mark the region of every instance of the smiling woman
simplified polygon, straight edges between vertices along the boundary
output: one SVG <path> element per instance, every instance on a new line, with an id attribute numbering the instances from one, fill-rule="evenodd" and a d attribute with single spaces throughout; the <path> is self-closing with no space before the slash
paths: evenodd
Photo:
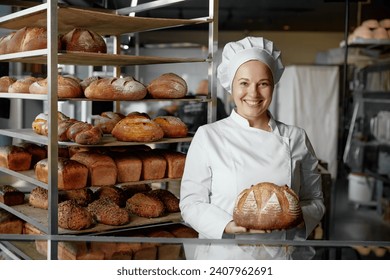
<path id="1" fill-rule="evenodd" d="M 233 235 L 237 238 L 282 240 L 291 239 L 306 239 L 321 219 L 325 210 L 321 185 L 321 177 L 317 170 L 318 160 L 304 130 L 298 127 L 287 125 L 274 119 L 268 109 L 272 99 L 274 86 L 279 81 L 284 69 L 279 52 L 272 42 L 264 38 L 248 37 L 236 42 L 228 43 L 223 50 L 221 63 L 218 68 L 218 79 L 227 92 L 231 93 L 236 106 L 229 117 L 200 127 L 194 136 L 187 154 L 184 173 L 182 178 L 180 206 L 183 219 L 199 233 L 199 238 L 218 239 Z M 292 228 L 283 228 L 253 232 L 250 226 L 238 226 L 232 217 L 236 200 L 242 192 L 254 185 L 265 182 L 288 188 L 297 195 L 298 205 L 303 217 L 303 222 Z M 260 245 L 241 245 L 237 246 L 218 244 L 205 244 L 192 247 L 186 245 L 186 258 L 202 259 L 291 259 L 294 255 L 294 248 Z M 271 209 L 281 204 L 277 197 L 271 196 L 269 200 Z M 269 211 L 268 207 L 264 207 L 258 212 Z"/>

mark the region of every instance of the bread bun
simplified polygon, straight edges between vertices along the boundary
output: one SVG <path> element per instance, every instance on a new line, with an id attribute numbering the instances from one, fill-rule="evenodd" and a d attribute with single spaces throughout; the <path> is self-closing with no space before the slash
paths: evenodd
<path id="1" fill-rule="evenodd" d="M 79 83 L 74 79 L 68 77 L 64 77 L 60 75 L 58 77 L 58 85 L 57 94 L 58 98 L 78 98 L 83 97 L 83 94 L 82 89 Z M 29 88 L 29 92 L 33 94 L 48 94 L 48 82 L 47 78 L 35 82 L 31 84 Z"/>
<path id="2" fill-rule="evenodd" d="M 59 201 L 74 200 L 78 205 L 86 207 L 90 203 L 93 201 L 93 191 L 89 188 L 82 188 L 80 189 L 68 190 L 60 192 Z"/>
<path id="3" fill-rule="evenodd" d="M 136 193 L 130 198 L 126 202 L 126 209 L 131 213 L 137 215 L 141 217 L 152 218 L 159 217 L 163 215 L 165 211 L 164 203 L 156 197 L 145 193 Z"/>
<path id="4" fill-rule="evenodd" d="M 31 190 L 28 200 L 29 198 L 29 204 L 34 207 L 42 209 L 48 209 L 48 190 L 45 189 L 41 187 L 38 186 Z"/>
<path id="5" fill-rule="evenodd" d="M 386 29 L 390 29 L 390 18 L 385 18 L 387 19 L 383 19 L 379 21 L 379 25 L 384 28 Z"/>
<path id="6" fill-rule="evenodd" d="M 2 76 L 4 77 L 0 77 L 0 92 L 7 93 L 10 86 L 18 80 L 12 77 L 6 76 Z"/>
<path id="7" fill-rule="evenodd" d="M 172 213 L 176 212 L 180 212 L 179 204 L 179 200 L 174 194 L 167 190 L 163 189 L 156 189 L 151 191 L 148 193 L 155 196 L 162 201 L 164 205 L 167 212 Z"/>
<path id="8" fill-rule="evenodd" d="M 74 29 L 63 35 L 61 38 L 62 49 L 66 51 L 90 52 L 99 53 L 107 53 L 107 47 L 105 42 L 103 38 L 98 34 L 94 31 L 80 28 L 74 28 Z"/>
<path id="9" fill-rule="evenodd" d="M 58 204 L 58 224 L 61 228 L 73 230 L 79 230 L 88 228 L 93 225 L 93 218 L 90 212 L 86 208 L 79 205 L 73 200 L 68 200 Z"/>
<path id="10" fill-rule="evenodd" d="M 266 230 L 275 230 L 288 229 L 296 226 L 301 223 L 303 218 L 298 196 L 287 186 L 278 186 L 271 183 L 263 182 L 242 191 L 237 198 L 233 213 L 233 219 L 238 226 L 242 226 L 249 229 Z"/>
<path id="11" fill-rule="evenodd" d="M 103 78 L 92 82 L 86 87 L 84 92 L 86 97 L 91 99 L 106 100 L 120 100 L 127 101 L 138 100 L 142 99 L 146 96 L 147 92 L 146 88 L 143 84 L 136 80 L 132 77 L 118 78 L 113 77 L 111 78 Z"/>
<path id="12" fill-rule="evenodd" d="M 147 87 L 148 92 L 152 98 L 158 98 L 165 99 L 170 98 L 174 99 L 179 98 L 183 98 L 187 93 L 188 89 L 186 81 L 182 78 L 176 74 L 172 73 L 166 73 L 162 75 L 151 81 Z"/>
<path id="13" fill-rule="evenodd" d="M 156 123 L 151 120 L 146 119 L 141 117 L 142 118 L 125 117 L 116 124 L 111 133 L 118 141 L 133 142 L 151 142 L 159 140 L 163 138 L 164 133 L 161 127 Z"/>
<path id="14" fill-rule="evenodd" d="M 164 133 L 164 137 L 173 138 L 186 137 L 188 133 L 188 128 L 186 124 L 179 118 L 174 116 L 159 116 L 153 119 L 154 123 L 155 122 L 163 129 Z"/>
<path id="15" fill-rule="evenodd" d="M 129 223 L 130 219 L 129 220 L 129 215 L 126 209 L 121 208 L 115 203 L 111 199 L 107 198 L 101 198 L 93 202 L 88 205 L 88 210 L 94 217 L 99 223 L 110 225 L 116 225 L 114 226 L 123 225 Z"/>
<path id="16" fill-rule="evenodd" d="M 379 23 L 378 20 L 374 19 L 370 19 L 363 21 L 361 24 L 361 26 L 368 27 L 370 29 L 374 29 L 379 27 Z"/>
<path id="17" fill-rule="evenodd" d="M 147 113 L 143 112 L 133 111 L 135 112 L 131 112 L 126 115 L 127 118 L 140 119 L 140 118 L 144 119 L 151 120 L 151 118 Z"/>
<path id="18" fill-rule="evenodd" d="M 102 112 L 100 116 L 96 116 L 96 117 L 94 121 L 94 125 L 100 128 L 104 134 L 111 134 L 111 132 L 114 127 L 119 121 L 125 117 L 123 114 L 114 112 Z"/>
<path id="19" fill-rule="evenodd" d="M 373 34 L 369 27 L 365 26 L 358 26 L 354 31 L 352 37 L 355 38 L 371 39 L 373 38 Z"/>
<path id="20" fill-rule="evenodd" d="M 389 39 L 389 38 L 387 30 L 383 27 L 379 27 L 377 28 L 372 31 L 373 33 L 373 38 L 378 39 Z"/>
<path id="21" fill-rule="evenodd" d="M 29 88 L 31 84 L 37 81 L 42 80 L 42 78 L 31 77 L 27 77 L 25 78 L 16 80 L 16 81 L 9 86 L 8 91 L 10 93 L 29 93 Z"/>

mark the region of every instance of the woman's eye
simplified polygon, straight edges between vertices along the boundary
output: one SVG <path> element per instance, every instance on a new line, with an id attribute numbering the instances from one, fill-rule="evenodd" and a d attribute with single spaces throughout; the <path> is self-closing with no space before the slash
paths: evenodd
<path id="1" fill-rule="evenodd" d="M 263 82 L 259 84 L 260 89 L 261 88 L 265 88 L 269 86 L 270 85 L 266 82 Z"/>
<path id="2" fill-rule="evenodd" d="M 243 81 L 239 83 L 241 84 L 240 85 L 244 86 L 248 85 L 248 83 Z"/>

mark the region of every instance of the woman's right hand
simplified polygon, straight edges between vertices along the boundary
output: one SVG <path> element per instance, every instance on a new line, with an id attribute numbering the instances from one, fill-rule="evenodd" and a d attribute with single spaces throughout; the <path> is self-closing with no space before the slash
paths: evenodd
<path id="1" fill-rule="evenodd" d="M 224 231 L 228 234 L 245 233 L 247 232 L 247 229 L 244 227 L 236 225 L 237 224 L 233 221 L 230 221 L 226 226 Z"/>

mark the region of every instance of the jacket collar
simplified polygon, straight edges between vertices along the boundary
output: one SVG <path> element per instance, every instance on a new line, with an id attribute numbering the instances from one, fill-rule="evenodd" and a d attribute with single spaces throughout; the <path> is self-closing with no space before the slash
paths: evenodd
<path id="1" fill-rule="evenodd" d="M 251 128 L 248 120 L 243 117 L 236 112 L 236 109 L 233 109 L 231 112 L 230 116 L 236 123 L 242 127 L 247 128 Z M 269 115 L 270 119 L 268 123 L 272 130 L 271 134 L 272 133 L 279 135 L 280 135 L 279 129 L 278 129 L 276 121 L 272 115 L 268 110 L 267 113 Z"/>

